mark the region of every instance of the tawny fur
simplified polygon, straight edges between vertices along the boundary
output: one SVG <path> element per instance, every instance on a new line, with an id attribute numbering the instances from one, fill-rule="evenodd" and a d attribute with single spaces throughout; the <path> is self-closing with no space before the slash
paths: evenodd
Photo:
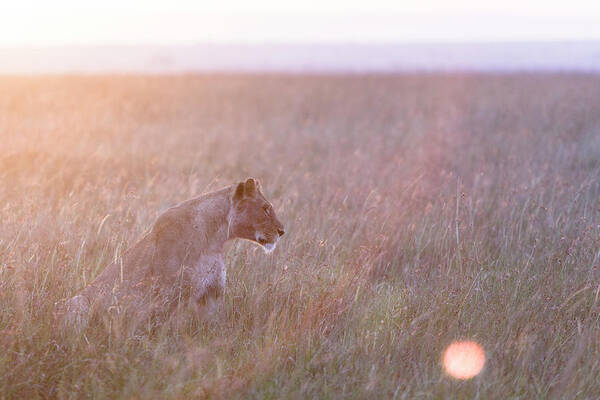
<path id="1" fill-rule="evenodd" d="M 267 249 L 272 249 L 284 231 L 270 204 L 264 197 L 256 180 L 251 179 L 184 202 L 168 210 L 158 217 L 151 231 L 123 254 L 119 260 L 111 264 L 90 284 L 74 297 L 61 304 L 59 313 L 64 327 L 82 328 L 94 312 L 123 315 L 130 322 L 138 323 L 145 320 L 154 312 L 168 312 L 183 302 L 194 304 L 204 311 L 213 312 L 225 289 L 226 281 L 226 269 L 223 259 L 224 243 L 228 240 L 239 238 L 251 240 L 259 243 Z"/>

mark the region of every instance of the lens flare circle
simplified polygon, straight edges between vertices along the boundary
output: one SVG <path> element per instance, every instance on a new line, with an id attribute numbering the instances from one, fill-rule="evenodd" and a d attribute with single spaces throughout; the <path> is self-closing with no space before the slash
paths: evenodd
<path id="1" fill-rule="evenodd" d="M 451 344 L 445 351 L 443 357 L 443 364 L 447 374 L 455 378 L 464 380 L 472 378 L 481 372 L 485 363 L 485 353 L 481 345 L 472 341 L 459 341 Z"/>

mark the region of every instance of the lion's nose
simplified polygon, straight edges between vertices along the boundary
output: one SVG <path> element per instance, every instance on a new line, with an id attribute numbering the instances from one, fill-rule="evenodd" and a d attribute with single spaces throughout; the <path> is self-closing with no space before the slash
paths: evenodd
<path id="1" fill-rule="evenodd" d="M 278 229 L 278 232 L 279 236 L 283 236 L 285 232 L 284 229 Z"/>

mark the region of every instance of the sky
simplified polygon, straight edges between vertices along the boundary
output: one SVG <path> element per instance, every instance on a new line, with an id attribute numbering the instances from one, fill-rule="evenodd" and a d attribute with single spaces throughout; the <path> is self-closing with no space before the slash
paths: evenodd
<path id="1" fill-rule="evenodd" d="M 494 1 L 472 0 L 398 0 L 394 1 L 378 0 L 359 1 L 355 0 L 288 1 L 260 0 L 161 1 L 155 0 L 137 1 L 115 0 L 93 1 L 69 0 L 31 1 L 5 0 L 0 7 L 0 46 L 5 47 L 63 45 L 132 44 L 174 44 L 207 42 L 220 43 L 364 43 L 433 42 L 486 42 L 600 40 L 600 1 L 578 0 L 561 1 L 543 0 L 512 0 Z"/>

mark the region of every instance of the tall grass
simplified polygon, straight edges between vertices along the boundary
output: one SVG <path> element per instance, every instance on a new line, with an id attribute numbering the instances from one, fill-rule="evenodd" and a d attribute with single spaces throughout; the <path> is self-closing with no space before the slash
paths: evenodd
<path id="1" fill-rule="evenodd" d="M 0 398 L 160 398 L 599 398 L 600 394 L 600 77 L 581 75 L 424 75 L 336 76 L 217 75 L 166 77 L 2 77 L 0 86 Z M 202 324 L 189 312 L 182 323 L 125 336 L 107 319 L 93 323 L 82 335 L 57 335 L 54 330 L 53 303 L 80 290 L 148 228 L 159 213 L 173 204 L 249 176 L 258 177 L 286 228 L 286 235 L 271 256 L 245 241 L 227 246 L 228 283 L 223 314 L 214 323 Z M 463 383 L 446 376 L 440 363 L 444 348 L 457 338 L 475 340 L 485 348 L 487 360 L 483 373 Z"/>

